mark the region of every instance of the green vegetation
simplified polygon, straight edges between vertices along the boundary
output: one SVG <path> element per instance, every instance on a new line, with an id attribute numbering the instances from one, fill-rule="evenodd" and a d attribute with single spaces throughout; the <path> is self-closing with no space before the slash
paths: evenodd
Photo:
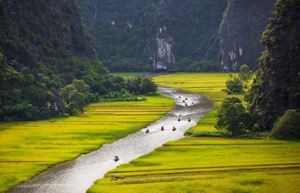
<path id="1" fill-rule="evenodd" d="M 173 103 L 171 99 L 159 96 L 146 96 L 143 101 L 127 102 L 105 102 L 95 103 L 86 107 L 84 113 L 79 116 L 75 116 L 66 118 L 60 118 L 31 122 L 22 122 L 0 123 L 0 139 L 1 143 L 0 150 L 0 192 L 4 192 L 9 188 L 31 178 L 40 172 L 50 167 L 67 160 L 71 160 L 83 153 L 87 153 L 98 148 L 105 143 L 109 143 L 118 138 L 123 137 L 130 133 L 137 131 L 161 117 L 167 112 L 171 110 Z"/>
<path id="2" fill-rule="evenodd" d="M 275 140 L 231 139 L 217 138 L 194 138 L 188 137 L 182 140 L 174 142 L 170 142 L 166 144 L 152 153 L 141 157 L 127 164 L 121 166 L 109 172 L 104 179 L 97 181 L 95 185 L 89 189 L 88 193 L 115 193 L 122 192 L 131 193 L 135 192 L 154 193 L 158 192 L 187 193 L 209 192 L 210 193 L 270 193 L 299 192 L 299 184 L 300 160 L 299 156 L 300 150 L 300 143 Z M 116 176 L 121 177 L 117 180 L 113 180 L 110 176 Z"/>
<path id="3" fill-rule="evenodd" d="M 253 122 L 250 115 L 246 110 L 241 101 L 241 100 L 235 97 L 231 97 L 233 98 L 227 98 L 222 102 L 221 106 L 218 110 L 217 115 L 217 120 L 216 127 L 220 129 L 224 129 L 230 132 L 232 136 L 239 136 L 248 132 L 252 129 Z"/>
<path id="4" fill-rule="evenodd" d="M 244 64 L 243 63 L 240 67 L 239 72 L 239 78 L 243 81 L 248 81 L 252 79 L 253 75 L 253 71 L 251 70 L 250 69 L 248 65 Z"/>
<path id="5" fill-rule="evenodd" d="M 274 12 L 266 29 L 262 36 L 262 43 L 265 45 L 266 49 L 262 54 L 260 58 L 261 69 L 257 73 L 253 85 L 247 98 L 250 107 L 250 111 L 255 118 L 257 124 L 262 131 L 270 131 L 278 117 L 282 116 L 288 109 L 300 109 L 300 71 L 299 58 L 300 36 L 300 21 L 299 19 L 300 1 L 296 0 L 277 0 Z"/>
<path id="6" fill-rule="evenodd" d="M 300 137 L 300 114 L 299 110 L 292 109 L 288 109 L 283 115 L 283 116 L 278 118 L 278 119 L 275 123 L 271 132 L 271 135 L 276 138 L 287 139 L 299 139 Z"/>
<path id="7" fill-rule="evenodd" d="M 229 78 L 226 82 L 226 89 L 224 91 L 229 94 L 242 94 L 243 92 L 243 83 L 240 78 L 236 76 L 231 76 L 231 74 Z"/>
<path id="8" fill-rule="evenodd" d="M 52 116 L 71 115 L 78 114 L 82 112 L 85 105 L 92 102 L 96 102 L 102 99 L 111 100 L 138 100 L 134 94 L 152 94 L 156 92 L 156 87 L 150 79 L 146 77 L 142 78 L 125 79 L 121 77 L 110 75 L 107 70 L 103 67 L 101 62 L 97 60 L 86 59 L 78 57 L 70 57 L 58 61 L 56 69 L 52 71 L 44 66 L 41 66 L 41 73 L 39 78 L 34 76 L 26 66 L 20 70 L 15 69 L 13 64 L 8 65 L 4 64 L 0 64 L 1 68 L 0 77 L 1 82 L 0 87 L 1 91 L 0 96 L 0 121 L 25 120 L 32 120 L 48 118 Z"/>

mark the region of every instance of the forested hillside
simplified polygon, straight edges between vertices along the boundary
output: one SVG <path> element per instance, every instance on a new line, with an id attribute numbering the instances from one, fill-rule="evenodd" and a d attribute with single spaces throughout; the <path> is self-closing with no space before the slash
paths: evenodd
<path id="1" fill-rule="evenodd" d="M 126 84 L 124 79 L 116 77 L 112 77 L 97 59 L 90 42 L 90 38 L 87 34 L 79 13 L 77 2 L 73 0 L 68 0 L 46 1 L 47 0 L 35 1 L 0 0 L 0 63 L 1 67 L 0 76 L 0 120 L 30 120 L 34 119 L 47 118 L 51 116 L 77 114 L 81 112 L 84 106 L 90 102 L 97 101 L 101 95 L 109 94 L 110 98 L 121 97 L 124 101 L 132 96 L 127 92 L 148 92 L 143 85 L 147 85 L 153 92 L 153 84 L 147 80 L 135 80 Z"/>
<path id="2" fill-rule="evenodd" d="M 262 36 L 262 41 L 266 48 L 260 59 L 261 68 L 258 72 L 249 96 L 250 108 L 251 112 L 255 115 L 259 128 L 266 130 L 270 130 L 275 120 L 284 113 L 288 109 L 300 109 L 300 24 L 300 0 L 277 0 L 276 7 L 269 24 Z"/>

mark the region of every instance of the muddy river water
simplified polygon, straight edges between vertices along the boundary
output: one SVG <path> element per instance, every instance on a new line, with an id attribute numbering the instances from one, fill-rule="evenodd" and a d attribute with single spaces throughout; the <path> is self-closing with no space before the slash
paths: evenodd
<path id="1" fill-rule="evenodd" d="M 169 88 L 162 88 L 158 88 L 162 94 L 172 98 L 175 100 L 176 104 L 173 110 L 157 121 L 145 128 L 124 138 L 114 141 L 113 143 L 104 145 L 99 149 L 90 153 L 83 155 L 74 160 L 56 166 L 38 175 L 32 179 L 11 189 L 8 193 L 85 193 L 89 187 L 91 187 L 96 180 L 103 177 L 109 170 L 113 169 L 122 164 L 127 163 L 141 156 L 149 153 L 169 141 L 173 141 L 183 138 L 186 130 L 196 125 L 197 122 L 208 112 L 213 108 L 213 104 L 206 97 L 196 94 Z M 117 155 L 120 161 L 113 161 L 115 155 Z M 164 127 L 164 131 L 160 131 L 162 126 Z M 175 131 L 172 130 L 175 126 Z"/>

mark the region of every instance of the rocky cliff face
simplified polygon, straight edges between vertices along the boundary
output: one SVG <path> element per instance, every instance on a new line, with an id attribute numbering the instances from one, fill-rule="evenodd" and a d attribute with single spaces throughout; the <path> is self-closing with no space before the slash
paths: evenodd
<path id="1" fill-rule="evenodd" d="M 275 10 L 268 26 L 264 32 L 262 37 L 262 41 L 266 48 L 260 59 L 261 67 L 257 74 L 257 77 L 252 87 L 248 100 L 250 104 L 250 110 L 257 119 L 257 123 L 261 129 L 269 130 L 272 126 L 277 117 L 282 115 L 287 109 L 300 109 L 300 26 L 300 1 L 296 0 L 278 0 L 276 4 Z"/>
<path id="2" fill-rule="evenodd" d="M 153 57 L 153 67 L 158 71 L 164 71 L 172 69 L 174 69 L 175 62 L 173 50 L 173 46 L 174 42 L 173 43 L 173 38 L 168 34 L 167 29 L 165 26 L 159 28 L 158 33 L 157 31 L 156 36 L 152 53 Z"/>
<path id="3" fill-rule="evenodd" d="M 48 1 L 44 0 L 38 1 L 32 1 L 2 0 L 0 3 L 0 12 L 1 16 L 0 25 L 0 50 L 3 54 L 6 62 L 14 59 L 15 67 L 20 68 L 26 66 L 39 71 L 38 63 L 52 64 L 55 60 L 72 55 L 87 57 L 94 57 L 94 54 L 89 44 L 89 40 L 85 33 L 81 22 L 81 18 L 76 3 L 72 0 L 66 0 Z"/>
<path id="4" fill-rule="evenodd" d="M 247 64 L 253 69 L 257 69 L 258 65 L 256 64 L 258 63 L 257 59 L 263 49 L 259 41 L 261 34 L 263 30 L 267 24 L 273 10 L 274 0 L 228 0 L 228 4 L 223 16 L 223 20 L 220 26 L 219 34 L 220 38 L 220 45 L 221 59 L 220 63 L 224 71 L 237 71 L 241 64 Z"/>
<path id="5" fill-rule="evenodd" d="M 227 2 L 226 0 L 201 0 L 197 1 L 191 0 L 180 1 L 172 0 L 147 0 L 143 1 L 135 0 L 117 0 L 112 2 L 107 0 L 94 0 L 90 1 L 80 1 L 81 11 L 95 38 L 95 45 L 98 56 L 110 70 L 124 71 L 151 70 L 152 66 L 158 69 L 175 68 L 181 70 L 194 61 L 208 60 L 217 63 L 219 59 L 219 53 L 218 30 Z"/>

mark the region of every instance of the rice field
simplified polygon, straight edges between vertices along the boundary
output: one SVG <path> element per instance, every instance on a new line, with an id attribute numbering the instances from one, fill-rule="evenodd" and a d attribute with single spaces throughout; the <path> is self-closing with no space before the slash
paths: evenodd
<path id="1" fill-rule="evenodd" d="M 173 100 L 162 96 L 145 97 L 146 101 L 126 102 L 104 102 L 92 104 L 85 108 L 85 113 L 77 117 L 60 118 L 30 122 L 1 123 L 0 126 L 0 192 L 4 192 L 9 188 L 27 180 L 44 170 L 50 167 L 65 161 L 74 159 L 81 154 L 86 153 L 99 148 L 105 143 L 109 143 L 118 138 L 123 137 L 142 128 L 158 119 L 171 109 L 173 105 Z"/>
<path id="2" fill-rule="evenodd" d="M 104 179 L 98 181 L 88 192 L 91 193 L 118 193 L 122 192 L 131 193 L 220 193 L 300 193 L 300 157 L 295 155 L 300 155 L 300 143 L 298 142 L 271 140 L 235 139 L 213 138 L 196 138 L 188 137 L 184 139 L 176 142 L 171 142 L 151 153 L 109 172 Z"/>
<path id="3" fill-rule="evenodd" d="M 187 137 L 182 140 L 167 143 L 162 147 L 149 154 L 132 161 L 128 164 L 122 165 L 108 173 L 105 178 L 97 181 L 88 191 L 90 193 L 118 193 L 122 192 L 131 193 L 243 193 L 300 193 L 300 141 L 289 141 L 266 139 L 244 139 L 197 137 Z M 155 82 L 163 86 L 167 86 L 181 89 L 204 94 L 215 103 L 215 109 L 209 113 L 199 122 L 197 126 L 189 130 L 187 133 L 193 136 L 200 136 L 204 133 L 218 132 L 214 126 L 216 119 L 216 112 L 222 101 L 228 95 L 221 91 L 225 88 L 225 83 L 228 78 L 228 74 L 218 73 L 182 73 L 178 74 L 171 74 L 154 77 Z M 236 97 L 243 99 L 242 94 Z"/>

